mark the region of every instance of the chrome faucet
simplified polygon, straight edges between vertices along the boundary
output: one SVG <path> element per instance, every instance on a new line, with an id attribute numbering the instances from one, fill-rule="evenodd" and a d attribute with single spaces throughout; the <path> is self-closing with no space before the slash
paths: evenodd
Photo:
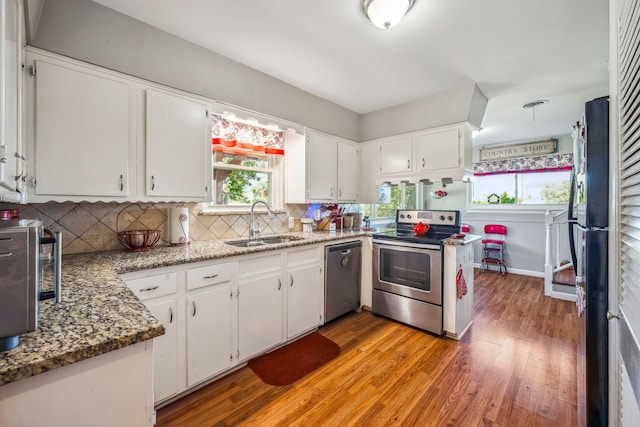
<path id="1" fill-rule="evenodd" d="M 265 200 L 255 200 L 251 206 L 250 213 L 250 222 L 249 237 L 252 238 L 256 236 L 261 231 L 259 227 L 255 224 L 254 209 L 257 204 L 264 204 L 266 207 L 268 212 L 268 216 L 271 220 L 274 216 L 269 206 Z"/>

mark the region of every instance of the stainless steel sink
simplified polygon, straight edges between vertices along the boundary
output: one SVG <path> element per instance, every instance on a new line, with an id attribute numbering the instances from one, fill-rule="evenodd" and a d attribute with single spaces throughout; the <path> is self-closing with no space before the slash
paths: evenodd
<path id="1" fill-rule="evenodd" d="M 226 244 L 238 247 L 253 247 L 271 245 L 291 242 L 301 240 L 305 239 L 301 237 L 289 236 L 272 236 L 270 237 L 265 237 L 246 239 L 230 241 L 225 241 Z"/>

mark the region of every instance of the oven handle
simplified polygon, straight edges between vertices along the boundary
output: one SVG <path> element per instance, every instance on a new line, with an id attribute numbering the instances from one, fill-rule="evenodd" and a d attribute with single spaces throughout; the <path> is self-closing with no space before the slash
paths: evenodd
<path id="1" fill-rule="evenodd" d="M 394 246 L 410 248 L 424 249 L 441 251 L 441 245 L 422 244 L 416 243 L 409 243 L 400 241 L 390 240 L 377 239 L 373 238 L 372 243 L 374 244 L 386 246 Z"/>

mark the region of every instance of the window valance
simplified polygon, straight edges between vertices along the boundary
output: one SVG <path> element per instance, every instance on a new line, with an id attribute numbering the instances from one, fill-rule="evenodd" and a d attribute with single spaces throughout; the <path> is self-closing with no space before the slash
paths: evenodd
<path id="1" fill-rule="evenodd" d="M 567 170 L 571 170 L 573 166 L 573 153 L 566 153 L 564 154 L 555 154 L 518 158 L 490 161 L 486 161 L 474 163 L 474 175 L 477 176 L 497 174 L 518 173 L 545 172 Z"/>
<path id="2" fill-rule="evenodd" d="M 232 120 L 221 116 L 213 115 L 212 142 L 214 151 L 219 151 L 231 154 L 249 154 L 254 156 L 262 153 L 269 154 L 284 155 L 284 132 L 279 129 L 261 125 Z"/>

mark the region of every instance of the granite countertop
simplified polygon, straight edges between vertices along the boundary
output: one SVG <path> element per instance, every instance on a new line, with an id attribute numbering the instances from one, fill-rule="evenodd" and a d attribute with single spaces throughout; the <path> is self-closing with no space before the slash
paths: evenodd
<path id="1" fill-rule="evenodd" d="M 465 234 L 464 238 L 456 239 L 451 238 L 445 239 L 443 240 L 443 244 L 446 245 L 465 245 L 481 239 L 483 237 L 479 235 Z"/>
<path id="2" fill-rule="evenodd" d="M 347 232 L 288 233 L 287 235 L 301 239 L 284 243 L 245 248 L 228 245 L 222 240 L 195 242 L 188 246 L 176 247 L 157 247 L 148 252 L 136 253 L 116 251 L 63 256 L 62 283 L 62 302 L 57 304 L 51 300 L 41 301 L 37 330 L 20 336 L 20 344 L 15 348 L 0 354 L 0 386 L 163 335 L 164 330 L 161 324 L 146 308 L 119 278 L 118 274 L 148 269 L 215 259 L 364 236 L 371 233 L 355 230 Z"/>

